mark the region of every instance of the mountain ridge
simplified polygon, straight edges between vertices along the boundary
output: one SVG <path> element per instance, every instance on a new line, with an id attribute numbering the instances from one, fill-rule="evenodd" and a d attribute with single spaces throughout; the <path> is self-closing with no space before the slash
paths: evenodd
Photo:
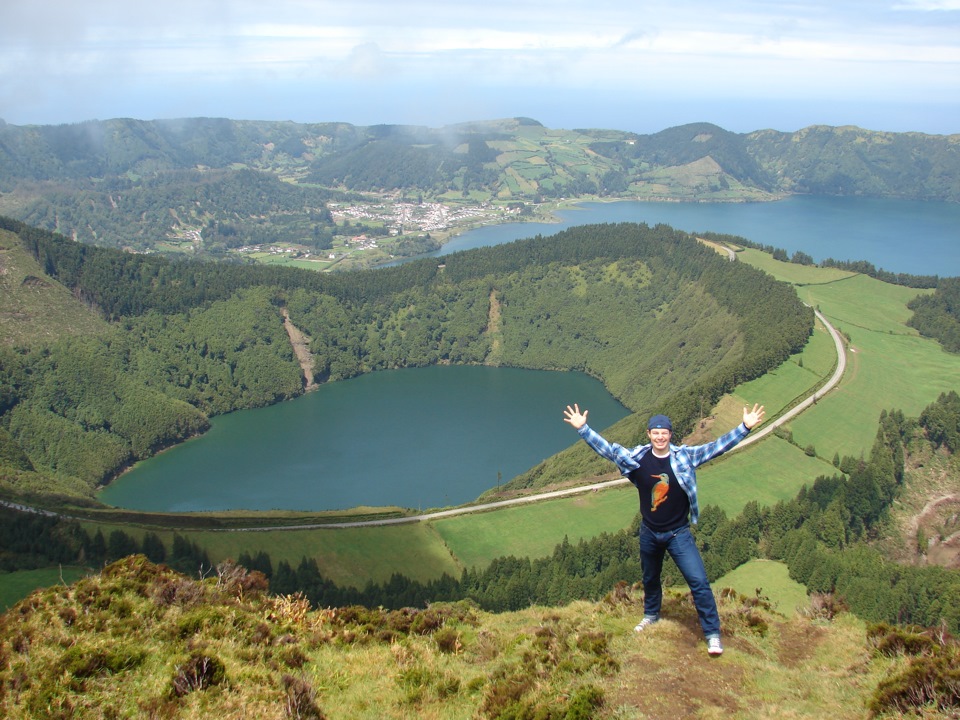
<path id="1" fill-rule="evenodd" d="M 330 218 L 331 203 L 349 204 L 378 198 L 382 201 L 436 202 L 448 207 L 485 206 L 535 213 L 539 205 L 558 200 L 609 198 L 708 202 L 765 201 L 791 194 L 883 197 L 960 202 L 960 136 L 886 132 L 816 125 L 792 133 L 766 130 L 737 134 L 709 123 L 692 123 L 645 135 L 617 130 L 556 130 L 528 118 L 479 121 L 440 127 L 228 120 L 220 117 L 149 121 L 118 119 L 54 126 L 0 125 L 0 213 L 92 244 L 158 250 L 178 232 L 202 233 L 203 239 L 189 250 L 211 252 L 259 242 L 293 241 L 323 249 L 326 236 L 381 235 L 387 243 L 392 229 L 377 223 L 349 227 Z M 711 172 L 691 173 L 692 166 L 708 157 L 717 165 Z M 234 201 L 225 205 L 208 189 L 213 181 Z M 267 220 L 272 233 L 261 230 Z"/>

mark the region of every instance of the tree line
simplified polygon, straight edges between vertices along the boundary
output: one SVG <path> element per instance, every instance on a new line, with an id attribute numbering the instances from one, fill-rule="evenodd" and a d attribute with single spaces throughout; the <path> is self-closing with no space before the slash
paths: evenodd
<path id="1" fill-rule="evenodd" d="M 922 335 L 937 339 L 947 351 L 960 354 L 960 278 L 945 278 L 938 284 L 934 293 L 918 296 L 907 305 L 914 313 L 907 323 L 917 329 Z"/>

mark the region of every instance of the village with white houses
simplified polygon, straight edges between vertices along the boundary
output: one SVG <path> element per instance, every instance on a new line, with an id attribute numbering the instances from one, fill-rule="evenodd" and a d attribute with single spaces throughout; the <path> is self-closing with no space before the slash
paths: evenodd
<path id="1" fill-rule="evenodd" d="M 258 262 L 290 264 L 297 264 L 318 269 L 329 269 L 336 265 L 343 267 L 357 267 L 381 263 L 410 253 L 399 252 L 396 243 L 405 238 L 427 237 L 439 242 L 454 234 L 474 227 L 508 221 L 520 213 L 519 207 L 507 207 L 490 203 L 468 204 L 396 201 L 385 200 L 362 204 L 329 203 L 328 208 L 338 227 L 332 249 L 316 251 L 307 246 L 290 243 L 262 244 L 234 248 L 231 252 L 245 256 Z M 381 233 L 369 233 L 369 228 L 383 228 Z M 355 223 L 357 232 L 351 233 Z"/>
<path id="2" fill-rule="evenodd" d="M 493 221 L 502 221 L 504 215 L 515 214 L 520 211 L 486 203 L 454 207 L 435 202 L 423 203 L 401 202 L 361 205 L 342 205 L 330 203 L 329 208 L 334 218 L 339 222 L 346 220 L 378 223 L 390 229 L 390 235 L 400 235 L 411 232 L 430 232 L 441 231 L 476 223 L 487 223 Z"/>

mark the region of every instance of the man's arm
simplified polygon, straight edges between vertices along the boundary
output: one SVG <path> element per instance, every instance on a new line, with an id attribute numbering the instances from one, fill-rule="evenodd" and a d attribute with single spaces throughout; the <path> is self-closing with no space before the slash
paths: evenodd
<path id="1" fill-rule="evenodd" d="M 576 429 L 583 440 L 599 455 L 615 463 L 622 474 L 626 476 L 638 466 L 629 451 L 621 445 L 609 442 L 587 425 L 587 410 L 581 411 L 576 403 L 572 407 L 568 405 L 564 413 L 564 420 Z"/>
<path id="2" fill-rule="evenodd" d="M 751 410 L 746 404 L 744 407 L 742 424 L 712 442 L 688 448 L 694 468 L 730 450 L 742 441 L 752 429 L 761 423 L 765 415 L 765 408 L 761 405 L 755 404 Z"/>

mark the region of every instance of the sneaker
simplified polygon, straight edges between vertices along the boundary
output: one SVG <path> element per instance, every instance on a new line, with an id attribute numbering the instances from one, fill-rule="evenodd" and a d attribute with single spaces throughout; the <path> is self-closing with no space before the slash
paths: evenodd
<path id="1" fill-rule="evenodd" d="M 719 637 L 711 637 L 707 639 L 708 653 L 712 656 L 720 656 L 723 652 L 723 647 Z"/>
<path id="2" fill-rule="evenodd" d="M 656 623 L 659 619 L 655 617 L 646 616 L 635 626 L 634 631 L 637 632 L 641 632 Z"/>

